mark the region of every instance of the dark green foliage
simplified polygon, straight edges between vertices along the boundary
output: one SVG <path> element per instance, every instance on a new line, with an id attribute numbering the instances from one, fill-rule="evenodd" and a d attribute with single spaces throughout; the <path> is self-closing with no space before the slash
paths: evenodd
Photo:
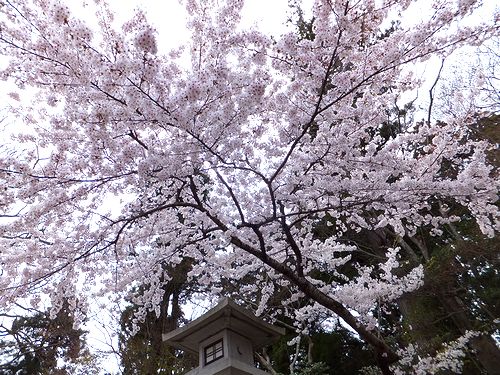
<path id="1" fill-rule="evenodd" d="M 328 367 L 325 363 L 320 362 L 316 362 L 314 363 L 308 364 L 303 367 L 303 368 L 298 370 L 295 374 L 298 375 L 329 375 L 330 373 Z"/>
<path id="2" fill-rule="evenodd" d="M 375 365 L 375 361 L 369 348 L 349 331 L 341 327 L 337 327 L 336 331 L 330 332 L 323 331 L 315 333 L 308 337 L 308 340 L 302 340 L 301 349 L 295 367 L 295 375 L 301 375 L 311 374 L 320 375 L 345 375 L 356 374 L 361 368 L 372 365 Z M 294 334 L 289 334 L 278 342 L 269 348 L 268 353 L 274 370 L 280 374 L 290 374 L 290 363 L 295 354 L 295 346 L 290 346 L 286 343 L 293 338 Z"/>
<path id="3" fill-rule="evenodd" d="M 174 349 L 162 342 L 162 334 L 173 330 L 178 327 L 184 320 L 181 304 L 193 291 L 190 284 L 187 280 L 187 274 L 191 268 L 191 259 L 186 258 L 183 262 L 174 268 L 167 267 L 171 279 L 163 287 L 165 292 L 160 307 L 160 315 L 156 316 L 155 312 L 148 312 L 143 322 L 139 323 L 139 330 L 135 335 L 131 335 L 133 317 L 139 306 L 132 304 L 123 311 L 120 319 L 121 331 L 119 338 L 121 362 L 123 369 L 123 375 L 145 375 L 150 374 L 181 375 L 197 365 L 197 359 L 193 356 Z M 144 286 L 136 292 L 142 294 Z"/>
<path id="4" fill-rule="evenodd" d="M 499 129 L 500 125 L 500 114 L 492 113 L 488 114 L 484 114 L 478 115 L 475 124 L 471 127 L 471 131 L 473 139 L 488 140 L 491 144 L 491 148 L 488 153 L 488 162 L 497 168 L 500 167 L 500 133 Z"/>
<path id="5" fill-rule="evenodd" d="M 295 0 L 289 0 L 288 5 L 292 12 L 292 15 L 289 20 L 292 24 L 296 27 L 299 40 L 308 40 L 313 41 L 315 38 L 315 34 L 313 29 L 314 23 L 314 18 L 308 20 L 304 18 L 304 13 L 299 1 Z"/>
<path id="6" fill-rule="evenodd" d="M 345 375 L 354 374 L 363 367 L 375 364 L 373 356 L 369 348 L 358 339 L 350 332 L 343 328 L 338 327 L 335 332 L 329 333 L 319 333 L 312 336 L 314 344 L 312 352 L 314 361 L 325 363 L 330 370 L 326 373 L 330 375 L 339 374 Z"/>
<path id="7" fill-rule="evenodd" d="M 58 360 L 63 360 L 67 362 L 76 362 L 80 356 L 88 354 L 84 348 L 84 340 L 85 332 L 80 329 L 73 329 L 74 319 L 67 305 L 66 303 L 54 319 L 50 319 L 48 312 L 37 312 L 32 315 L 15 317 L 10 327 L 6 324 L 0 327 L 0 333 L 2 337 L 0 344 L 0 375 L 7 375 L 13 374 L 22 375 L 69 374 L 64 367 L 58 367 Z"/>

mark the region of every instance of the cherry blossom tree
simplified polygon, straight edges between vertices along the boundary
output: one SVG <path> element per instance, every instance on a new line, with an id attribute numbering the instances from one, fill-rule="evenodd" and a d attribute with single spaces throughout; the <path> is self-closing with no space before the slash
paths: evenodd
<path id="1" fill-rule="evenodd" d="M 286 308 L 292 300 L 284 300 L 282 308 L 304 325 L 324 313 L 339 317 L 372 346 L 384 374 L 392 373 L 389 366 L 400 358 L 378 332 L 372 309 L 377 304 L 387 304 L 422 284 L 422 266 L 400 273 L 399 248 L 390 248 L 377 266 L 359 266 L 355 277 L 340 272 L 357 246 L 338 240 L 347 230 L 389 228 L 401 237 L 430 224 L 438 234 L 441 226 L 460 219 L 431 209 L 430 199 L 452 200 L 468 209 L 485 235 L 493 236 L 500 224 L 496 203 L 499 183 L 485 160 L 489 144 L 466 137 L 474 108 L 457 116 L 414 123 L 387 140 L 378 134 L 388 112 L 406 93 L 420 89 L 424 83 L 412 74 L 412 66 L 432 58 L 444 59 L 463 45 L 480 45 L 499 30 L 494 20 L 473 27 L 461 22 L 478 8 L 477 0 L 429 1 L 430 16 L 410 28 L 401 23 L 387 32 L 390 22 L 403 16 L 414 3 L 408 0 L 315 0 L 313 7 L 313 38 L 300 38 L 292 31 L 277 38 L 239 26 L 243 1 L 185 0 L 191 37 L 189 45 L 170 51 L 160 51 L 157 32 L 140 11 L 119 28 L 106 4 L 96 0 L 98 26 L 81 19 L 61 2 L 48 0 L 5 0 L 1 2 L 0 49 L 9 61 L 1 77 L 19 87 L 10 97 L 22 100 L 14 110 L 19 126 L 3 148 L 0 163 L 1 304 L 5 306 L 22 297 L 38 305 L 40 293 L 51 296 L 54 315 L 66 300 L 75 311 L 86 311 L 85 296 L 108 295 L 118 299 L 134 285 L 149 285 L 140 300 L 137 322 L 150 310 L 158 313 L 164 284 L 169 280 L 163 264 L 177 265 L 187 257 L 194 259 L 189 277 L 209 291 L 218 292 L 216 285 L 222 279 L 239 280 L 252 273 L 266 274 L 254 285 L 247 285 L 242 292 L 260 289 L 263 295 L 257 312 L 263 311 L 276 283 L 294 290 L 292 299 L 307 298 L 313 302 L 296 311 Z M 313 236 L 313 228 L 323 222 L 336 234 L 323 241 Z M 452 174 L 442 172 L 443 161 L 457 161 L 461 168 Z M 335 283 L 316 276 L 321 273 L 335 274 Z"/>

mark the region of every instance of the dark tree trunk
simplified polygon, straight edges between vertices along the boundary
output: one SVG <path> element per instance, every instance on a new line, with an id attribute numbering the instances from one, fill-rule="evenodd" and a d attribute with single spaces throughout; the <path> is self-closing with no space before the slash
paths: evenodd
<path id="1" fill-rule="evenodd" d="M 487 373 L 491 375 L 500 375 L 500 350 L 491 336 L 485 335 L 481 335 L 470 340 L 470 347 L 474 350 L 474 354 L 477 360 Z M 443 293 L 439 296 L 441 301 L 448 314 L 455 324 L 458 330 L 463 334 L 467 331 L 474 330 L 474 326 L 467 312 L 467 308 L 463 301 L 457 296 Z"/>

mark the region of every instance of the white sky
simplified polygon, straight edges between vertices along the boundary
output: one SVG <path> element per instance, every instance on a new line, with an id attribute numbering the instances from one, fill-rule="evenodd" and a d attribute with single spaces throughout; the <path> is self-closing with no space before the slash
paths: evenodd
<path id="1" fill-rule="evenodd" d="M 185 32 L 185 25 L 186 13 L 183 5 L 180 5 L 178 0 L 110 0 L 109 2 L 114 9 L 116 9 L 118 15 L 117 20 L 126 20 L 133 13 L 134 9 L 139 7 L 146 12 L 148 18 L 156 28 L 160 36 L 161 42 L 164 46 L 176 46 L 187 40 L 187 36 Z M 266 33 L 275 35 L 280 33 L 284 30 L 283 25 L 286 20 L 289 13 L 288 0 L 247 0 L 243 12 L 242 26 L 257 25 L 260 30 Z M 114 4 L 119 4 L 116 8 Z"/>

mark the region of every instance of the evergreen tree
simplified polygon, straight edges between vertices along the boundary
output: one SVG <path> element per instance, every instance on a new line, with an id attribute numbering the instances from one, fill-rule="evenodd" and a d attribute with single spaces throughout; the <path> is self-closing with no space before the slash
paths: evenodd
<path id="1" fill-rule="evenodd" d="M 51 319 L 48 312 L 37 312 L 24 316 L 4 316 L 4 321 L 0 327 L 0 375 L 69 375 L 67 364 L 85 361 L 91 356 L 85 346 L 85 331 L 73 328 L 74 320 L 67 303 L 64 303 L 63 307 L 57 314 L 54 319 Z"/>
<path id="2" fill-rule="evenodd" d="M 182 305 L 186 303 L 194 292 L 192 283 L 188 281 L 187 274 L 191 268 L 192 260 L 187 258 L 180 264 L 174 267 L 165 267 L 170 280 L 162 280 L 163 295 L 158 314 L 149 310 L 142 322 L 138 322 L 138 327 L 133 327 L 134 318 L 139 306 L 133 302 L 122 312 L 120 320 L 121 330 L 119 337 L 121 363 L 124 375 L 145 375 L 149 374 L 172 375 L 182 375 L 188 370 L 197 365 L 197 359 L 192 355 L 177 350 L 162 342 L 162 334 L 178 328 L 182 323 L 186 323 L 182 309 Z M 145 288 L 138 288 L 133 294 L 138 295 L 144 292 Z"/>

